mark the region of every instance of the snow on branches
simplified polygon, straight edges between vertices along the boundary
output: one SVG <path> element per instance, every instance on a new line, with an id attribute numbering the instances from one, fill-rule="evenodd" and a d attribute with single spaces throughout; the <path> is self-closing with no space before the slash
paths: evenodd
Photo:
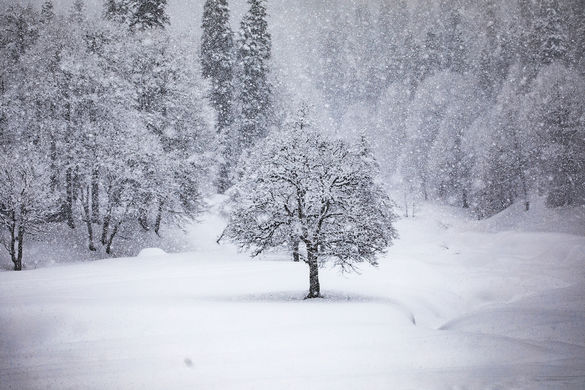
<path id="1" fill-rule="evenodd" d="M 307 249 L 303 260 L 310 266 L 310 288 L 308 298 L 318 297 L 320 293 L 318 274 L 318 266 L 329 259 L 344 270 L 354 270 L 356 263 L 367 262 L 376 266 L 376 255 L 382 253 L 397 236 L 393 226 L 395 216 L 391 200 L 376 179 L 377 167 L 365 140 L 359 146 L 351 146 L 342 141 L 328 139 L 314 129 L 297 126 L 290 130 L 273 133 L 251 150 L 241 161 L 241 179 L 233 191 L 234 208 L 225 234 L 243 248 L 251 249 L 253 257 L 270 248 L 285 246 L 293 249 L 300 243 Z"/>

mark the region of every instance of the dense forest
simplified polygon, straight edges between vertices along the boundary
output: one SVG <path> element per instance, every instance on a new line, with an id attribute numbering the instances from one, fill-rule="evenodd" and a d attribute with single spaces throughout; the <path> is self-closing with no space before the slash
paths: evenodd
<path id="1" fill-rule="evenodd" d="M 585 5 L 583 1 L 533 0 L 434 1 L 373 1 L 361 3 L 327 1 L 308 7 L 299 2 L 273 5 L 270 1 L 249 0 L 237 21 L 227 0 L 206 0 L 199 20 L 189 20 L 190 28 L 175 28 L 165 0 L 107 0 L 96 5 L 77 0 L 57 10 L 50 0 L 37 4 L 10 3 L 0 10 L 0 215 L 3 241 L 17 270 L 21 268 L 25 236 L 57 222 L 85 232 L 88 250 L 111 254 L 113 240 L 146 232 L 161 234 L 161 228 L 190 220 L 202 212 L 206 195 L 227 192 L 242 178 L 242 169 L 259 156 L 253 147 L 269 135 L 284 134 L 298 124 L 298 110 L 310 106 L 310 125 L 325 137 L 353 142 L 368 137 L 387 188 L 408 215 L 419 201 L 433 201 L 469 209 L 478 218 L 488 217 L 519 201 L 529 210 L 532 198 L 543 195 L 549 208 L 585 204 Z M 288 17 L 293 28 L 279 30 Z M 287 41 L 295 41 L 295 50 L 287 50 Z"/>

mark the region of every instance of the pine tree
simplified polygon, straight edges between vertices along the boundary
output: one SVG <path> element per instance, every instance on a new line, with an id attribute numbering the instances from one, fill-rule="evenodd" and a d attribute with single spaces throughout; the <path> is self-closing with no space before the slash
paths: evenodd
<path id="1" fill-rule="evenodd" d="M 130 6 L 132 13 L 130 20 L 130 28 L 135 29 L 146 30 L 144 29 L 159 28 L 164 29 L 169 23 L 169 18 L 166 12 L 167 0 L 132 0 Z"/>
<path id="2" fill-rule="evenodd" d="M 239 129 L 238 140 L 239 151 L 249 148 L 258 140 L 267 135 L 271 118 L 271 105 L 272 93 L 268 77 L 270 69 L 269 62 L 271 55 L 271 36 L 268 31 L 267 16 L 265 4 L 265 0 L 248 0 L 250 7 L 241 23 L 238 45 L 238 61 L 241 67 L 239 77 L 240 89 L 239 94 L 240 116 L 238 125 Z"/>
<path id="3" fill-rule="evenodd" d="M 529 197 L 529 184 L 526 149 L 528 145 L 526 132 L 522 128 L 520 120 L 521 97 L 517 93 L 518 86 L 513 82 L 519 75 L 521 71 L 518 66 L 513 66 L 505 86 L 497 98 L 494 106 L 479 118 L 472 126 L 471 133 L 477 138 L 471 143 L 475 143 L 473 155 L 474 160 L 468 164 L 472 167 L 472 175 L 474 182 L 472 188 L 471 204 L 476 216 L 480 219 L 492 216 L 509 206 L 519 198 L 523 200 L 525 210 L 528 211 L 530 206 Z"/>
<path id="4" fill-rule="evenodd" d="M 123 23 L 127 22 L 130 14 L 130 6 L 131 8 L 130 0 L 105 0 L 104 5 L 104 17 L 109 20 L 116 21 Z"/>
<path id="5" fill-rule="evenodd" d="M 524 124 L 532 134 L 530 150 L 532 165 L 537 166 L 540 187 L 547 195 L 546 204 L 551 207 L 578 205 L 585 204 L 585 115 L 585 78 L 576 72 L 556 62 L 541 70 L 533 82 L 531 93 L 527 95 L 522 119 Z"/>
<path id="6" fill-rule="evenodd" d="M 55 15 L 54 11 L 54 7 L 52 1 L 48 0 L 42 4 L 41 11 L 41 20 L 43 23 L 47 23 L 54 19 Z"/>
<path id="7" fill-rule="evenodd" d="M 452 8 L 452 4 L 444 15 L 445 30 L 443 36 L 444 63 L 445 67 L 453 72 L 462 73 L 466 70 L 466 54 L 464 44 L 461 18 L 461 15 L 457 9 Z"/>
<path id="8" fill-rule="evenodd" d="M 564 59 L 569 50 L 568 45 L 567 23 L 560 11 L 558 0 L 539 0 L 537 6 L 536 18 L 534 22 L 534 36 L 538 58 L 542 64 L 549 64 L 555 61 Z"/>
<path id="9" fill-rule="evenodd" d="M 70 11 L 70 15 L 69 16 L 72 21 L 76 23 L 81 24 L 85 19 L 85 4 L 84 0 L 75 0 Z"/>
<path id="10" fill-rule="evenodd" d="M 203 34 L 202 36 L 200 57 L 203 77 L 209 79 L 211 86 L 210 102 L 217 114 L 216 131 L 223 141 L 223 152 L 224 162 L 221 166 L 217 186 L 221 194 L 230 186 L 229 175 L 233 164 L 232 147 L 233 139 L 229 130 L 233 122 L 233 82 L 234 52 L 233 33 L 229 24 L 229 12 L 227 0 L 207 0 L 204 6 L 202 25 Z"/>

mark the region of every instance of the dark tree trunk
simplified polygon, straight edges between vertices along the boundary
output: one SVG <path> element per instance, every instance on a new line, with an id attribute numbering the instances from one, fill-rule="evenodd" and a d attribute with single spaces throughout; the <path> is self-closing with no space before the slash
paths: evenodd
<path id="1" fill-rule="evenodd" d="M 299 251 L 300 241 L 299 239 L 296 239 L 293 244 L 293 261 L 295 262 L 299 262 L 300 260 L 300 255 Z"/>
<path id="2" fill-rule="evenodd" d="M 312 247 L 307 249 L 307 253 L 309 269 L 309 284 L 310 282 L 309 292 L 306 298 L 315 298 L 320 297 L 320 287 L 319 278 L 318 271 L 319 273 L 318 265 L 317 252 L 316 248 Z"/>
<path id="3" fill-rule="evenodd" d="M 91 192 L 91 219 L 92 223 L 99 223 L 99 173 L 97 169 L 94 169 L 92 173 Z"/>
<path id="4" fill-rule="evenodd" d="M 106 252 L 108 255 L 111 254 L 111 248 L 113 240 L 117 233 L 120 223 L 116 223 L 118 224 L 115 224 L 109 237 L 107 241 L 106 248 Z"/>
<path id="5" fill-rule="evenodd" d="M 159 202 L 156 219 L 155 218 L 154 230 L 156 234 L 160 236 L 159 232 L 161 224 L 162 218 L 162 214 L 164 203 L 163 201 L 159 201 Z"/>
<path id="6" fill-rule="evenodd" d="M 147 212 L 146 208 L 140 208 L 139 213 L 138 221 L 140 225 L 144 231 L 149 231 L 150 229 L 148 222 L 148 219 Z"/>
<path id="7" fill-rule="evenodd" d="M 71 168 L 67 168 L 66 175 L 66 197 L 65 210 L 67 223 L 70 228 L 75 228 L 73 217 L 74 190 L 74 180 L 72 170 Z"/>
<path id="8" fill-rule="evenodd" d="M 18 234 L 17 241 L 18 239 L 17 253 L 16 258 L 14 264 L 14 271 L 18 271 L 22 270 L 22 265 L 23 247 L 23 243 L 25 230 L 23 226 L 21 224 L 18 228 Z"/>
<path id="9" fill-rule="evenodd" d="M 9 250 L 11 258 L 12 263 L 13 262 L 14 266 L 14 270 L 20 270 L 20 269 L 17 265 L 17 256 L 16 249 L 17 235 L 16 237 L 17 229 L 16 224 L 15 213 L 16 212 L 12 211 L 11 216 L 11 222 L 9 226 L 10 238 L 10 243 Z"/>
<path id="10" fill-rule="evenodd" d="M 469 208 L 468 198 L 467 191 L 466 189 L 463 189 L 462 196 L 462 204 L 463 208 Z"/>
<path id="11" fill-rule="evenodd" d="M 51 191 L 56 191 L 58 184 L 58 180 L 57 157 L 57 149 L 55 137 L 54 135 L 51 135 L 50 146 L 50 159 L 51 163 L 50 170 L 51 170 L 50 183 Z"/>
<path id="12" fill-rule="evenodd" d="M 523 195 L 524 197 L 525 211 L 529 211 L 530 205 L 528 194 L 528 188 L 526 180 L 526 177 L 523 171 L 522 171 L 520 175 L 521 175 L 521 180 Z"/>
<path id="13" fill-rule="evenodd" d="M 102 230 L 101 241 L 102 245 L 106 245 L 107 244 L 109 228 L 111 218 L 110 213 L 109 211 L 104 217 L 103 219 Z"/>
<path id="14" fill-rule="evenodd" d="M 88 236 L 88 247 L 91 252 L 96 250 L 93 240 L 93 229 L 91 212 L 90 207 L 90 188 L 86 187 L 85 189 L 81 189 L 81 201 L 83 209 L 84 220 L 86 224 Z"/>
<path id="15" fill-rule="evenodd" d="M 96 251 L 96 248 L 94 244 L 93 237 L 93 228 L 91 218 L 90 220 L 89 214 L 86 219 L 86 223 L 88 234 L 88 249 L 91 251 Z M 89 212 L 89 207 L 87 207 L 87 211 Z"/>

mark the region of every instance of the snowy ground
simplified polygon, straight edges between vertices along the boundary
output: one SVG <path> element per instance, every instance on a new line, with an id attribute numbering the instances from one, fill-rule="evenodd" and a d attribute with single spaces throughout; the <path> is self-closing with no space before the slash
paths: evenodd
<path id="1" fill-rule="evenodd" d="M 426 207 L 418 218 L 399 221 L 400 239 L 377 268 L 363 267 L 361 275 L 341 275 L 335 270 L 323 269 L 320 279 L 326 299 L 302 300 L 309 281 L 306 265 L 289 262 L 286 256 L 276 254 L 254 261 L 228 245 L 214 244 L 222 221 L 212 216 L 192 230 L 191 239 L 199 248 L 189 253 L 167 254 L 149 250 L 140 257 L 61 265 L 21 272 L 0 272 L 0 389 L 450 389 L 585 389 L 585 238 L 578 213 L 570 219 L 549 220 L 542 208 L 522 223 L 514 209 L 485 223 L 474 222 L 445 209 Z M 551 230 L 574 233 L 546 233 L 545 218 Z"/>

